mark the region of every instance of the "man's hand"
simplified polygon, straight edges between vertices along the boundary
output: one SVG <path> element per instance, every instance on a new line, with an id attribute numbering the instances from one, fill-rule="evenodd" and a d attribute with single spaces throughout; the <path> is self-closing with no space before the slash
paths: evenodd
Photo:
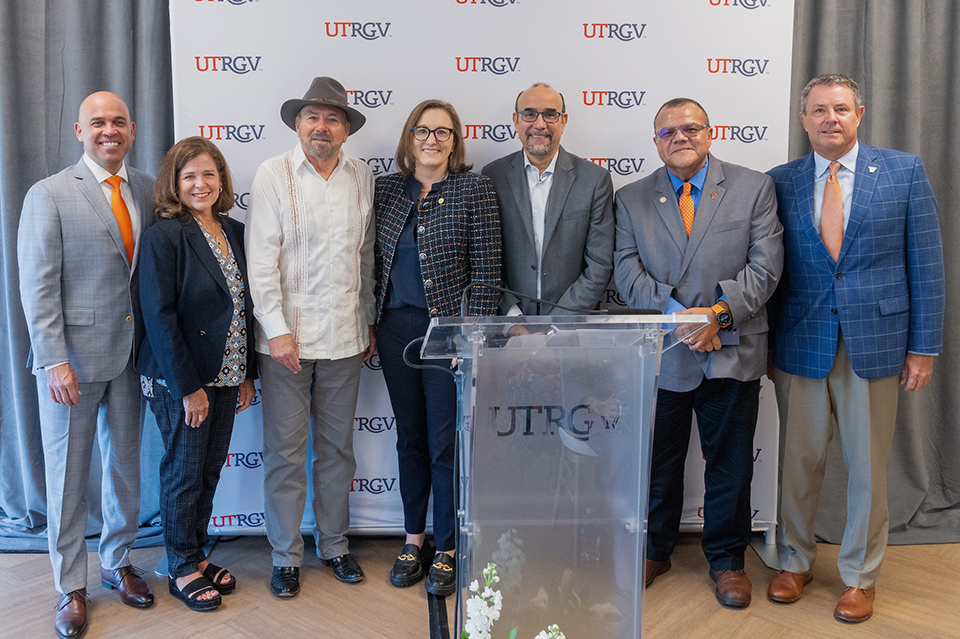
<path id="1" fill-rule="evenodd" d="M 75 370 L 69 362 L 45 370 L 47 383 L 51 398 L 58 404 L 70 406 L 76 405 L 80 399 L 81 393 L 79 389 L 78 377 Z"/>
<path id="2" fill-rule="evenodd" d="M 284 366 L 294 374 L 298 373 L 301 369 L 298 352 L 298 346 L 291 334 L 287 333 L 268 340 L 270 356 L 275 361 Z"/>
<path id="3" fill-rule="evenodd" d="M 923 389 L 928 383 L 932 376 L 933 360 L 933 356 L 911 353 L 907 353 L 900 376 L 900 383 L 906 391 L 918 391 Z"/>
<path id="4" fill-rule="evenodd" d="M 184 397 L 182 401 L 185 413 L 185 424 L 193 428 L 199 427 L 207 417 L 209 410 L 209 402 L 206 393 L 202 387 L 196 391 Z"/>
<path id="5" fill-rule="evenodd" d="M 238 402 L 236 412 L 238 414 L 248 408 L 251 404 L 256 395 L 256 392 L 253 380 L 249 379 L 245 379 L 238 387 Z"/>
<path id="6" fill-rule="evenodd" d="M 700 315 L 706 315 L 710 321 L 709 325 L 703 327 L 699 324 L 679 324 L 674 330 L 674 335 L 688 345 L 691 351 L 709 352 L 717 350 L 722 346 L 717 334 L 719 330 L 715 312 L 710 307 L 693 307 L 678 312 L 677 315 L 689 314 Z"/>
<path id="7" fill-rule="evenodd" d="M 367 348 L 363 351 L 362 357 L 363 361 L 368 361 L 377 351 L 375 330 L 374 329 L 374 325 L 368 325 L 369 333 L 369 344 Z"/>

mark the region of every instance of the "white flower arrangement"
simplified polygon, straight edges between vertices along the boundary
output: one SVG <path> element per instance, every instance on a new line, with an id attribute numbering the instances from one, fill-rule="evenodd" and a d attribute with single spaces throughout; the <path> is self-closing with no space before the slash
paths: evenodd
<path id="1" fill-rule="evenodd" d="M 482 573 L 485 583 L 482 592 L 479 581 L 475 580 L 469 585 L 469 590 L 474 593 L 466 603 L 466 616 L 465 627 L 461 634 L 459 639 L 491 639 L 491 630 L 494 622 L 499 619 L 502 606 L 502 595 L 500 591 L 492 589 L 492 585 L 500 581 L 495 563 L 489 563 Z M 565 639 L 564 635 L 555 624 L 538 634 L 534 639 Z M 508 634 L 506 639 L 515 639 L 519 629 L 515 627 Z"/>

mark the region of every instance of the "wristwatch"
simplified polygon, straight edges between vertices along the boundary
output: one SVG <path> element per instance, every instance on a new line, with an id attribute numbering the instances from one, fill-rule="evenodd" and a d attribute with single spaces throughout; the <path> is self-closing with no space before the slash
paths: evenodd
<path id="1" fill-rule="evenodd" d="M 731 313 L 725 307 L 718 303 L 711 307 L 711 310 L 715 313 L 717 322 L 721 330 L 732 330 L 732 323 L 733 321 Z"/>

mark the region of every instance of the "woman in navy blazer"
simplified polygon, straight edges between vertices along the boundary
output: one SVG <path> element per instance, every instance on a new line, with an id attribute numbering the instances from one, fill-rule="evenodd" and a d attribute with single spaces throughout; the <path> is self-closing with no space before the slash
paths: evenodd
<path id="1" fill-rule="evenodd" d="M 404 348 L 412 340 L 424 336 L 431 317 L 460 315 L 461 290 L 473 282 L 500 284 L 501 234 L 496 198 L 489 178 L 468 171 L 460 120 L 451 104 L 431 99 L 416 106 L 405 123 L 395 156 L 400 173 L 377 177 L 375 190 L 378 329 L 377 340 L 382 370 L 396 418 L 400 487 L 407 541 L 391 570 L 390 581 L 395 587 L 411 586 L 423 578 L 430 555 L 425 538 L 427 503 L 432 489 L 434 538 L 437 550 L 426 578 L 426 591 L 445 597 L 455 589 L 454 553 L 456 536 L 454 454 L 457 394 L 452 376 L 434 368 L 422 370 L 410 368 L 403 361 Z M 496 315 L 499 293 L 490 287 L 472 288 L 468 308 L 469 315 Z M 416 351 L 408 357 L 419 364 Z"/>
<path id="2" fill-rule="evenodd" d="M 249 407 L 255 396 L 253 380 L 256 376 L 252 304 L 246 292 L 246 266 L 243 242 L 243 224 L 226 216 L 235 198 L 228 167 L 218 147 L 202 137 L 189 137 L 175 144 L 165 156 L 155 185 L 154 198 L 159 220 L 143 233 L 139 265 L 141 276 L 140 296 L 146 335 L 140 347 L 137 364 L 143 389 L 160 429 L 165 449 L 160 465 L 162 523 L 168 560 L 169 592 L 193 610 L 212 610 L 221 604 L 221 596 L 236 589 L 236 579 L 226 570 L 208 562 L 203 552 L 215 491 L 228 450 L 235 414 Z"/>

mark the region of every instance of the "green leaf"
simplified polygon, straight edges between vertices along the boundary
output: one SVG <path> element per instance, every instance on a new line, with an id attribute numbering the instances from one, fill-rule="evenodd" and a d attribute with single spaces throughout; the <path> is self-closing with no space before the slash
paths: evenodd
<path id="1" fill-rule="evenodd" d="M 467 631 L 463 630 L 460 634 L 460 639 L 469 639 L 469 634 Z"/>
<path id="2" fill-rule="evenodd" d="M 518 627 L 515 627 L 515 628 L 511 630 L 509 634 L 507 635 L 506 639 L 515 639 L 517 635 L 518 631 Z"/>

